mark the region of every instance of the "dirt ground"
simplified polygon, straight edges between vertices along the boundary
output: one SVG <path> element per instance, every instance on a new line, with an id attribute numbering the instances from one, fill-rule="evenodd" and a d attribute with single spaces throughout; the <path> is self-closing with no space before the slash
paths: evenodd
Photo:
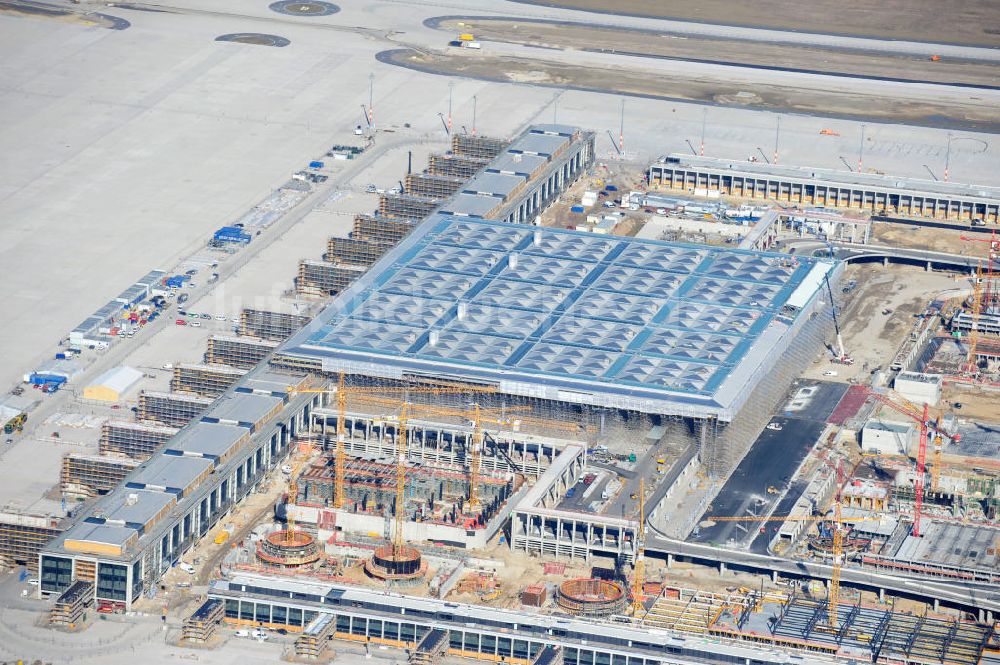
<path id="1" fill-rule="evenodd" d="M 969 101 L 959 104 L 947 100 L 882 98 L 842 91 L 749 83 L 735 85 L 711 81 L 680 71 L 667 75 L 650 76 L 648 72 L 604 67 L 576 66 L 536 59 L 492 56 L 478 53 L 469 56 L 464 49 L 453 49 L 446 54 L 422 53 L 408 48 L 379 53 L 379 60 L 429 73 L 461 76 L 483 80 L 522 83 L 680 101 L 694 101 L 782 112 L 788 111 L 819 116 L 897 122 L 938 127 L 942 126 L 1000 134 L 1000 109 L 981 101 Z M 817 133 L 823 126 L 817 118 Z"/>
<path id="2" fill-rule="evenodd" d="M 850 294 L 835 292 L 845 349 L 856 360 L 853 366 L 836 365 L 830 362 L 830 353 L 824 352 L 804 375 L 808 378 L 822 378 L 836 381 L 861 380 L 876 368 L 887 368 L 897 350 L 917 322 L 915 315 L 923 311 L 936 293 L 954 288 L 953 276 L 945 273 L 928 272 L 916 267 L 894 265 L 856 264 L 848 266 L 842 281 L 856 280 L 859 286 Z M 822 376 L 824 371 L 837 371 L 837 377 Z M 890 314 L 882 314 L 887 309 L 892 310 Z"/>
<path id="3" fill-rule="evenodd" d="M 613 3 L 603 0 L 514 0 L 527 4 L 609 13 L 804 32 L 866 36 L 888 39 L 968 44 L 995 47 L 1000 46 L 1000 19 L 995 0 L 955 0 L 944 5 L 934 0 L 813 0 L 807 3 L 788 0 L 755 0 L 751 2 L 733 2 L 729 0 L 702 0 L 698 2 L 681 2 L 677 0 L 619 0 Z M 936 20 L 941 10 L 947 7 L 947 23 Z"/>
<path id="4" fill-rule="evenodd" d="M 872 244 L 882 244 L 967 255 L 974 255 L 978 252 L 985 256 L 983 251 L 987 245 L 983 243 L 967 241 L 961 239 L 962 232 L 957 230 L 904 225 L 893 223 L 883 223 L 873 222 L 871 240 Z"/>
<path id="5" fill-rule="evenodd" d="M 962 404 L 961 410 L 951 410 L 957 415 L 962 418 L 975 420 L 981 422 L 995 424 L 1000 424 L 1000 392 L 986 391 L 980 389 L 959 384 L 950 384 L 945 386 L 942 395 L 943 403 L 953 404 L 957 402 Z"/>
<path id="6" fill-rule="evenodd" d="M 948 83 L 965 83 L 995 85 L 1000 81 L 1000 70 L 992 63 L 948 61 L 931 62 L 928 58 L 883 55 L 874 57 L 869 53 L 768 43 L 677 36 L 650 31 L 538 21 L 478 18 L 474 19 L 451 19 L 440 22 L 440 28 L 457 33 L 472 32 L 479 40 L 504 42 L 558 49 L 627 53 L 651 57 L 729 64 L 741 64 L 766 67 L 781 66 L 813 71 Z"/>

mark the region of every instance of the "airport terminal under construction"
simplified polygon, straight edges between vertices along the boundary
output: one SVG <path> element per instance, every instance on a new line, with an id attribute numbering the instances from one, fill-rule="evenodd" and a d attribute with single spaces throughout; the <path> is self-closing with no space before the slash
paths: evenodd
<path id="1" fill-rule="evenodd" d="M 53 625 L 77 623 L 86 605 L 123 613 L 151 607 L 175 566 L 199 555 L 208 587 L 184 626 L 183 644 L 213 645 L 219 624 L 291 631 L 299 658 L 320 658 L 331 638 L 408 649 L 412 662 L 430 662 L 442 654 L 521 664 L 658 665 L 665 663 L 827 663 L 845 657 L 884 663 L 976 665 L 1000 648 L 992 614 L 1000 607 L 995 487 L 978 474 L 938 478 L 925 494 L 907 458 L 911 439 L 933 447 L 951 423 L 928 418 L 905 430 L 864 424 L 895 403 L 885 390 L 803 377 L 835 343 L 833 367 L 850 367 L 833 301 L 852 291 L 845 263 L 827 254 L 761 252 L 754 240 L 777 234 L 777 213 L 733 246 L 685 243 L 548 226 L 542 215 L 597 170 L 593 133 L 563 125 L 539 123 L 510 140 L 455 134 L 449 154 L 431 156 L 428 172 L 408 174 L 403 192 L 381 194 L 378 211 L 355 215 L 350 238 L 331 238 L 300 264 L 291 294 L 324 300 L 315 317 L 246 308 L 237 335 L 211 334 L 203 361 L 171 364 L 170 391 L 143 389 L 132 422 L 111 419 L 103 425 L 98 456 L 68 454 L 63 461 L 63 492 L 82 498 L 71 520 L 22 526 L 43 530 L 17 559 L 39 570 L 39 595 L 56 600 Z M 769 588 L 721 577 L 696 590 L 670 578 L 677 565 L 704 564 L 770 576 Z M 720 181 L 666 172 L 667 162 L 652 164 L 646 178 L 666 188 L 717 187 Z M 850 451 L 857 431 L 863 448 L 896 445 L 891 454 L 873 453 L 868 469 Z M 886 593 L 926 607 L 922 615 L 882 602 Z M 934 538 L 962 543 L 961 552 L 939 547 Z M 934 597 L 946 582 L 956 582 L 952 596 Z"/>

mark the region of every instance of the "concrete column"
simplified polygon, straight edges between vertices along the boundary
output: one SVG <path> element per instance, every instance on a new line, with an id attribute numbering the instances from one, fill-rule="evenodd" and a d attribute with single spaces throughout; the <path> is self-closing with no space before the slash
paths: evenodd
<path id="1" fill-rule="evenodd" d="M 883 588 L 879 588 L 878 593 L 878 599 L 880 603 L 884 603 L 885 601 L 885 589 Z"/>
<path id="2" fill-rule="evenodd" d="M 886 267 L 889 265 L 889 259 L 888 257 L 884 257 L 883 260 L 883 266 Z"/>
<path id="3" fill-rule="evenodd" d="M 773 570 L 771 574 L 771 577 L 772 583 L 776 584 L 779 580 L 779 576 L 778 571 L 774 570 Z"/>
<path id="4" fill-rule="evenodd" d="M 667 569 L 673 568 L 672 567 L 674 559 L 674 555 L 670 553 L 668 553 L 666 559 L 666 565 Z"/>
<path id="5" fill-rule="evenodd" d="M 725 562 L 724 562 L 719 561 L 719 568 L 720 576 L 725 574 L 725 573 L 727 569 Z"/>
<path id="6" fill-rule="evenodd" d="M 930 261 L 926 262 L 925 271 L 929 271 L 928 272 L 932 270 L 932 265 Z"/>
<path id="7" fill-rule="evenodd" d="M 933 609 L 936 613 L 940 611 L 940 602 L 938 598 L 934 598 L 933 603 Z"/>

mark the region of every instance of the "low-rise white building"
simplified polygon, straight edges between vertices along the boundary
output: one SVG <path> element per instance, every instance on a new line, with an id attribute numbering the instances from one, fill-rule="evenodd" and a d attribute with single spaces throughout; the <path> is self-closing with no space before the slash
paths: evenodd
<path id="1" fill-rule="evenodd" d="M 905 371 L 899 373 L 895 379 L 894 386 L 895 391 L 908 400 L 919 405 L 927 404 L 932 406 L 940 402 L 942 390 L 942 374 L 929 374 Z"/>
<path id="2" fill-rule="evenodd" d="M 863 427 L 861 435 L 861 446 L 863 452 L 869 454 L 902 455 L 907 454 L 913 435 L 915 427 L 911 424 L 885 421 L 870 421 Z"/>

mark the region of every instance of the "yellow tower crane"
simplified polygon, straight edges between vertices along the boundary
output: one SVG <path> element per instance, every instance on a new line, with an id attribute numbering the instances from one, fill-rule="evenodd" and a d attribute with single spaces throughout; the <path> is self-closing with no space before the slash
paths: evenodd
<path id="1" fill-rule="evenodd" d="M 644 479 L 640 478 L 639 490 L 638 525 L 636 531 L 636 554 L 632 596 L 632 615 L 637 621 L 644 609 L 643 601 L 644 583 L 644 507 L 645 500 L 644 485 Z"/>
<path id="2" fill-rule="evenodd" d="M 332 394 L 336 395 L 338 416 L 336 434 L 334 508 L 342 508 L 345 502 L 344 481 L 344 471 L 346 464 L 346 414 L 348 397 L 355 395 L 406 394 L 438 394 L 491 393 L 499 392 L 495 387 L 446 382 L 431 386 L 346 386 L 343 371 L 339 375 L 337 387 L 318 389 L 288 387 L 289 393 L 303 393 Z"/>
<path id="3" fill-rule="evenodd" d="M 479 482 L 481 463 L 481 457 L 485 436 L 484 424 L 503 425 L 511 424 L 507 414 L 530 410 L 528 406 L 518 406 L 489 409 L 484 409 L 477 403 L 473 403 L 467 410 L 409 403 L 408 408 L 410 415 L 456 417 L 470 420 L 473 428 L 473 434 L 469 452 L 469 493 L 466 500 L 471 510 L 478 510 L 482 505 L 479 496 Z M 359 401 L 383 405 L 398 406 L 402 403 L 398 400 L 364 396 Z M 516 422 L 549 422 L 518 415 Z"/>

